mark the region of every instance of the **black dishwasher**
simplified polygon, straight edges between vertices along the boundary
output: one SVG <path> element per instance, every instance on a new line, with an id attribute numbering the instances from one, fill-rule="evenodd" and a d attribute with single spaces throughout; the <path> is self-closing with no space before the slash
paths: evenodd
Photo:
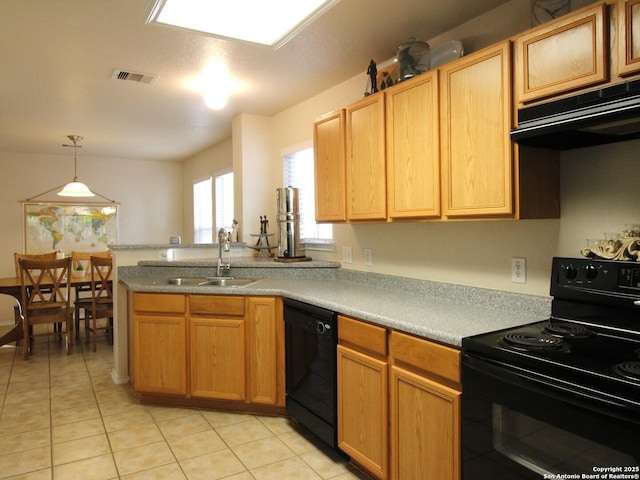
<path id="1" fill-rule="evenodd" d="M 336 374 L 337 326 L 337 313 L 328 310 L 291 299 L 284 299 L 286 371 L 286 407 L 289 414 L 319 438 L 333 448 L 337 448 Z"/>

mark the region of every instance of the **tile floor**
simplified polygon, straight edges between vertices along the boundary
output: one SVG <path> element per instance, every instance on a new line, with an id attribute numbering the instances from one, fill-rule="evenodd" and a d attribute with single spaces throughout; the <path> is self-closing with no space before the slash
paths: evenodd
<path id="1" fill-rule="evenodd" d="M 230 413 L 194 409 L 140 405 L 129 385 L 114 385 L 110 376 L 113 352 L 106 340 L 99 341 L 97 353 L 84 348 L 83 342 L 68 356 L 56 339 L 50 336 L 37 338 L 33 356 L 29 361 L 23 361 L 21 348 L 10 346 L 0 347 L 0 478 L 39 480 L 44 479 L 175 479 L 294 480 L 319 479 L 351 480 L 366 478 L 333 452 L 327 450 L 285 418 Z"/>

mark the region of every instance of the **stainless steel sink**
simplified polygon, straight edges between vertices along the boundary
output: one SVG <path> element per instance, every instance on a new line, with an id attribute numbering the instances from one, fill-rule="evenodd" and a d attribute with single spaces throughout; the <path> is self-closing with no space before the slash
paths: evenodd
<path id="1" fill-rule="evenodd" d="M 258 281 L 258 279 L 227 277 L 175 277 L 167 280 L 166 283 L 170 285 L 187 286 L 210 286 L 233 287 L 242 287 Z"/>

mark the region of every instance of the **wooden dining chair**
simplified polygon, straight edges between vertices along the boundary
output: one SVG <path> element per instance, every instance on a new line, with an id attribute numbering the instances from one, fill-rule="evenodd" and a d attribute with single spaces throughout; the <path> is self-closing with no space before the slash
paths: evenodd
<path id="1" fill-rule="evenodd" d="M 36 334 L 34 327 L 36 325 L 51 323 L 55 324 L 64 323 L 66 328 L 65 335 L 65 346 L 68 354 L 71 350 L 73 329 L 72 312 L 70 301 L 70 277 L 71 257 L 57 260 L 31 260 L 19 259 L 21 286 L 21 300 L 24 323 L 24 359 L 28 359 L 33 350 L 33 338 Z M 54 333 L 62 337 L 62 331 Z"/>
<path id="2" fill-rule="evenodd" d="M 92 256 L 90 260 L 91 284 L 91 305 L 90 309 L 86 310 L 85 321 L 85 327 L 86 343 L 89 344 L 89 333 L 92 337 L 93 347 L 93 351 L 96 352 L 97 334 L 97 330 L 104 330 L 110 334 L 111 342 L 113 337 L 113 294 L 111 278 L 113 266 L 111 257 Z M 105 319 L 105 323 L 102 327 L 98 325 L 98 319 Z"/>
<path id="3" fill-rule="evenodd" d="M 80 321 L 86 319 L 86 312 L 91 308 L 91 286 L 88 282 L 74 285 L 74 318 L 75 338 L 79 340 L 80 328 Z M 104 257 L 111 257 L 111 251 L 107 250 L 102 252 L 90 252 L 72 251 L 71 255 L 72 261 L 72 277 L 77 278 L 81 276 L 85 277 L 90 280 L 90 262 L 91 256 Z M 77 272 L 83 272 L 81 275 Z"/>
<path id="4" fill-rule="evenodd" d="M 23 336 L 22 325 L 22 312 L 20 302 L 12 295 L 0 293 L 0 346 L 13 342 L 18 345 Z"/>
<path id="5" fill-rule="evenodd" d="M 16 278 L 20 277 L 20 273 L 19 260 L 23 259 L 30 260 L 56 260 L 58 252 L 54 251 L 49 253 L 39 254 L 34 254 L 14 253 L 15 271 Z"/>

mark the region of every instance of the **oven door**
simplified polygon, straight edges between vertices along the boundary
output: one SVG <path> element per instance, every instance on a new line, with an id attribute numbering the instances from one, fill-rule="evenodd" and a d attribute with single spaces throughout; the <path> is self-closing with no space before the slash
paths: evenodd
<path id="1" fill-rule="evenodd" d="M 608 407 L 584 396 L 584 391 L 574 394 L 568 389 L 554 389 L 552 379 L 547 383 L 545 379 L 511 367 L 491 362 L 465 353 L 462 358 L 462 418 L 463 480 L 474 480 L 490 478 L 511 480 L 553 478 L 640 478 L 640 420 L 636 412 L 613 405 Z M 613 477 L 610 473 L 625 474 L 630 476 Z"/>

